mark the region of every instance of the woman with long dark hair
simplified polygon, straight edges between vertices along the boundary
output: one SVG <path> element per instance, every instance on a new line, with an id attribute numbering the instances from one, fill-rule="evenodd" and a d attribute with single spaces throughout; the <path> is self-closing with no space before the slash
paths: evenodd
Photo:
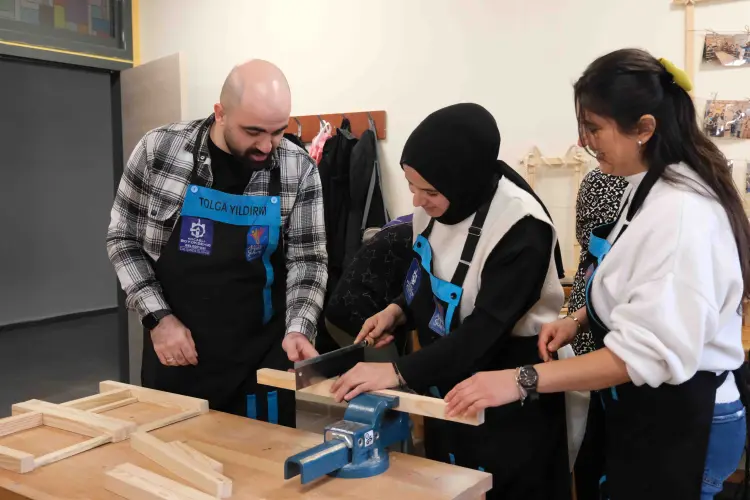
<path id="1" fill-rule="evenodd" d="M 595 431 L 602 448 L 601 481 L 604 499 L 710 499 L 721 490 L 723 481 L 738 466 L 746 436 L 746 420 L 739 369 L 743 364 L 741 302 L 750 295 L 750 225 L 721 151 L 699 130 L 687 75 L 666 60 L 658 60 L 644 51 L 629 49 L 610 53 L 593 62 L 575 85 L 575 100 L 582 143 L 594 152 L 604 172 L 625 177 L 629 183 L 616 221 L 593 230 L 588 246 L 591 269 L 585 306 L 560 320 L 542 326 L 538 350 L 547 363 L 473 375 L 446 395 L 450 415 L 470 413 L 482 408 L 501 405 L 549 392 L 591 390 L 591 406 L 599 409 L 601 417 Z M 552 353 L 572 340 L 580 329 L 589 327 L 598 345 L 596 351 L 570 359 L 550 361 Z"/>

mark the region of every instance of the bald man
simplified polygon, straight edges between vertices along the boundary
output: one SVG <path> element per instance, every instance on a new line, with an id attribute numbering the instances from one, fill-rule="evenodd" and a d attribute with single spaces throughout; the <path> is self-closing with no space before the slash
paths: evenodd
<path id="1" fill-rule="evenodd" d="M 294 395 L 256 386 L 256 370 L 263 367 L 286 369 L 292 367 L 292 362 L 318 355 L 313 345 L 327 281 L 327 259 L 321 185 L 316 166 L 305 150 L 282 138 L 290 116 L 291 101 L 288 83 L 280 70 L 266 61 L 254 60 L 234 68 L 226 79 L 213 114 L 206 119 L 167 125 L 148 132 L 135 147 L 119 185 L 107 237 L 108 254 L 127 297 L 127 306 L 137 311 L 145 328 L 141 383 L 147 387 L 207 399 L 213 409 L 294 426 Z"/>

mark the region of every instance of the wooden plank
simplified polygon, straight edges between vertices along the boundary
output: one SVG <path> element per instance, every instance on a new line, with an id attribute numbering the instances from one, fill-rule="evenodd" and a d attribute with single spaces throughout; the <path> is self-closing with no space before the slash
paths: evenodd
<path id="1" fill-rule="evenodd" d="M 445 417 L 446 402 L 442 399 L 396 391 L 390 390 L 373 391 L 377 394 L 399 397 L 399 404 L 396 410 L 418 415 L 463 423 L 470 425 L 480 425 L 484 423 L 484 410 L 472 417 Z M 288 389 L 293 388 L 295 384 L 293 372 L 287 372 L 279 370 L 262 369 L 257 371 L 257 379 L 259 384 Z M 330 391 L 330 386 L 334 383 L 334 379 L 329 379 L 296 392 L 316 395 L 333 401 Z"/>
<path id="2" fill-rule="evenodd" d="M 130 439 L 131 447 L 202 491 L 221 498 L 229 498 L 232 493 L 232 480 L 213 470 L 210 470 L 195 462 L 192 458 L 179 451 L 169 444 L 145 432 L 137 432 L 132 434 Z"/>
<path id="3" fill-rule="evenodd" d="M 125 463 L 105 472 L 105 489 L 130 500 L 212 500 L 214 497 L 192 488 L 129 463 Z"/>
<path id="4" fill-rule="evenodd" d="M 87 410 L 92 413 L 103 413 L 107 411 L 137 403 L 139 399 L 132 397 L 130 397 L 125 399 L 117 401 Z"/>
<path id="5" fill-rule="evenodd" d="M 113 443 L 127 439 L 130 433 L 136 430 L 136 424 L 84 411 L 36 400 L 31 400 L 23 403 L 17 403 L 12 406 L 13 415 L 32 412 L 38 412 L 44 414 L 43 421 L 44 425 L 91 437 L 98 437 L 102 435 L 108 435 L 112 437 Z"/>
<path id="6" fill-rule="evenodd" d="M 111 436 L 100 436 L 88 440 L 41 456 L 34 459 L 34 463 L 37 468 L 79 454 L 110 442 L 112 440 Z"/>
<path id="7" fill-rule="evenodd" d="M 21 473 L 31 472 L 34 468 L 34 458 L 31 454 L 3 446 L 0 446 L 0 468 L 14 472 Z"/>
<path id="8" fill-rule="evenodd" d="M 201 410 L 187 410 L 182 412 L 149 422 L 141 424 L 138 428 L 138 432 L 149 432 L 191 418 L 195 417 L 203 413 Z"/>
<path id="9" fill-rule="evenodd" d="M 351 125 L 352 134 L 358 137 L 369 128 L 368 113 L 367 111 L 360 112 L 352 112 L 290 117 L 288 127 L 285 132 L 299 136 L 299 127 L 297 121 L 298 120 L 302 126 L 302 142 L 309 144 L 320 131 L 320 119 L 329 122 L 332 128 L 331 133 L 335 135 L 336 128 L 340 126 L 345 115 L 349 120 Z M 378 139 L 382 140 L 387 138 L 386 119 L 387 118 L 386 111 L 380 110 L 369 112 L 372 117 L 375 124 Z"/>
<path id="10" fill-rule="evenodd" d="M 138 401 L 143 402 L 176 407 L 185 410 L 198 410 L 202 413 L 207 413 L 209 409 L 207 400 L 200 399 L 137 386 L 113 381 L 102 381 L 100 384 L 100 391 L 104 391 L 127 388 Z"/>
<path id="11" fill-rule="evenodd" d="M 256 375 L 258 384 L 295 391 L 296 390 L 295 375 L 294 373 L 285 371 L 266 368 L 257 370 Z"/>
<path id="12" fill-rule="evenodd" d="M 31 429 L 43 425 L 43 415 L 40 413 L 27 413 L 19 415 L 13 416 L 0 419 L 0 437 Z"/>
<path id="13" fill-rule="evenodd" d="M 60 406 L 75 408 L 76 409 L 89 411 L 93 409 L 132 397 L 132 395 L 129 389 L 115 389 L 117 390 L 108 391 L 63 403 Z"/>
<path id="14" fill-rule="evenodd" d="M 220 462 L 202 453 L 186 443 L 179 441 L 173 441 L 169 444 L 184 453 L 191 458 L 197 463 L 217 472 L 223 473 L 223 464 Z"/>

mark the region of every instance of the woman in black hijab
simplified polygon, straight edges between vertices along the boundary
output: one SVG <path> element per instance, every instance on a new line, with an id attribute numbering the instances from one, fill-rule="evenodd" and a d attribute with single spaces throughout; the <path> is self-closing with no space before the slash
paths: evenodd
<path id="1" fill-rule="evenodd" d="M 563 301 L 555 230 L 547 212 L 522 178 L 506 164 L 497 160 L 501 138 L 495 120 L 487 110 L 475 104 L 458 104 L 434 112 L 417 127 L 405 145 L 401 163 L 415 203 L 413 259 L 404 281 L 403 294 L 388 307 L 365 322 L 356 341 L 369 337 L 379 345 L 389 344 L 395 327 L 405 324 L 418 330 L 421 349 L 392 363 L 361 363 L 345 374 L 332 386 L 337 400 L 350 400 L 365 391 L 399 387 L 442 398 L 459 382 L 474 372 L 529 365 L 538 362 L 537 333 L 541 325 L 558 317 Z M 486 497 L 524 500 L 570 498 L 564 396 L 533 395 L 523 403 L 487 411 L 484 424 L 476 427 L 438 419 L 425 419 L 425 450 L 428 458 L 492 473 L 493 489 Z"/>

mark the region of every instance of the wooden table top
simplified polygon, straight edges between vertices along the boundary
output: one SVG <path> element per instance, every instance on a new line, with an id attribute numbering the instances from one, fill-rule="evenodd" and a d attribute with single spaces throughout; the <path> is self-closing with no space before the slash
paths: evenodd
<path id="1" fill-rule="evenodd" d="M 322 442 L 322 436 L 214 411 L 155 431 L 153 435 L 165 441 L 180 440 L 224 464 L 224 474 L 233 481 L 233 499 L 295 499 L 308 498 L 336 500 L 358 498 L 364 499 L 457 500 L 475 500 L 481 498 L 492 487 L 490 474 L 392 452 L 389 470 L 378 476 L 366 479 L 342 479 L 323 477 L 303 487 L 299 476 L 287 481 L 283 479 L 283 465 L 286 458 Z M 106 445 L 40 468 L 28 474 L 19 474 L 0 469 L 0 500 L 15 500 L 25 498 L 37 500 L 78 499 L 123 499 L 103 489 L 105 471 L 122 463 L 128 462 L 183 483 L 180 479 L 131 448 L 127 440 L 119 443 Z M 61 448 L 86 438 L 60 430 L 44 427 L 29 430 L 0 438 L 0 444 L 36 454 Z M 137 403 L 103 414 L 139 422 L 139 412 L 145 412 L 146 404 Z"/>

